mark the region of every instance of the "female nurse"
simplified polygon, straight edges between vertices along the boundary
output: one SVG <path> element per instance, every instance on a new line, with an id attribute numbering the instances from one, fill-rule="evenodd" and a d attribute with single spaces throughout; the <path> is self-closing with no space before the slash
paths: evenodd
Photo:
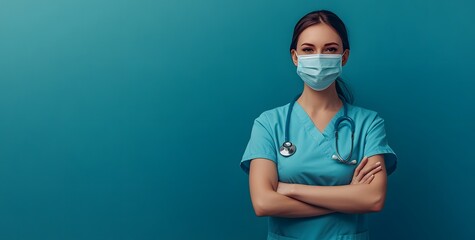
<path id="1" fill-rule="evenodd" d="M 366 213 L 381 211 L 385 202 L 387 178 L 396 168 L 397 158 L 387 141 L 383 119 L 375 112 L 352 104 L 352 98 L 340 76 L 342 68 L 348 61 L 350 50 L 346 27 L 339 17 L 329 11 L 322 10 L 309 13 L 300 19 L 295 27 L 290 48 L 291 59 L 297 68 L 297 73 L 304 83 L 303 91 L 290 103 L 265 111 L 255 119 L 250 138 L 239 166 L 249 175 L 250 193 L 253 207 L 257 216 L 268 216 L 268 239 L 314 239 L 325 240 L 329 239 L 360 240 L 369 239 L 368 221 Z M 282 143 L 287 142 L 291 143 L 285 149 Z"/>

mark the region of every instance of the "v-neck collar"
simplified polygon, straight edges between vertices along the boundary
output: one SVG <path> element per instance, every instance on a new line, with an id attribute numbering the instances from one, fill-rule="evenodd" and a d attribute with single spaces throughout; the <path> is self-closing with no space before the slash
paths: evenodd
<path id="1" fill-rule="evenodd" d="M 340 107 L 340 108 L 325 127 L 322 132 L 319 130 L 310 117 L 300 104 L 296 101 L 295 102 L 295 106 L 294 110 L 298 116 L 306 130 L 317 140 L 321 139 L 321 137 L 327 138 L 331 136 L 333 136 L 332 131 L 333 129 L 334 131 L 334 124 L 337 119 L 341 116 L 343 115 L 344 109 L 344 105 Z"/>

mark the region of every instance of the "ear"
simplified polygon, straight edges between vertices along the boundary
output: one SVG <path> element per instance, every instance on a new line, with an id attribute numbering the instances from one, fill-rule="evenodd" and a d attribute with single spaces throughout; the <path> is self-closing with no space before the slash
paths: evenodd
<path id="1" fill-rule="evenodd" d="M 298 66 L 298 59 L 296 54 L 296 50 L 294 49 L 292 49 L 291 52 L 291 57 L 293 62 L 295 66 Z"/>
<path id="2" fill-rule="evenodd" d="M 347 51 L 343 54 L 342 59 L 342 66 L 344 66 L 348 60 L 350 52 L 350 50 L 348 49 L 345 50 Z"/>

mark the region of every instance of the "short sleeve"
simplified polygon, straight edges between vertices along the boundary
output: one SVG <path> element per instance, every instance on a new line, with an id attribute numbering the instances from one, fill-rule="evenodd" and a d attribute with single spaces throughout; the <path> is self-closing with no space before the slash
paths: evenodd
<path id="1" fill-rule="evenodd" d="M 383 154 L 384 156 L 387 174 L 388 175 L 393 173 L 397 167 L 397 156 L 390 146 L 388 145 L 388 141 L 386 135 L 385 127 L 384 123 L 384 119 L 377 115 L 371 124 L 366 135 L 365 142 L 364 152 L 364 156 L 368 157 L 379 154 Z"/>
<path id="2" fill-rule="evenodd" d="M 266 128 L 267 124 L 265 116 L 262 115 L 255 119 L 252 128 L 250 138 L 241 160 L 240 165 L 241 169 L 247 174 L 249 174 L 250 166 L 250 160 L 257 158 L 264 158 L 276 162 L 277 160 L 277 151 L 274 145 L 274 141 L 270 129 Z"/>

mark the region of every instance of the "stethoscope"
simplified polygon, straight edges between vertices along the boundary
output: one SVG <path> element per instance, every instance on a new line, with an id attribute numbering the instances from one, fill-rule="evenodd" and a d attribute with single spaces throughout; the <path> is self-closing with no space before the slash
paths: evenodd
<path id="1" fill-rule="evenodd" d="M 355 126 L 354 122 L 347 114 L 347 107 L 345 101 L 343 101 L 344 115 L 338 118 L 334 124 L 335 134 L 335 145 L 336 153 L 331 158 L 342 163 L 351 165 L 355 165 L 357 162 L 355 159 L 350 161 L 353 151 L 354 138 Z M 338 145 L 338 135 L 339 125 L 344 121 L 348 121 L 350 125 L 351 131 L 351 147 L 349 155 L 345 159 L 340 155 Z M 289 139 L 289 130 L 291 114 L 295 103 L 301 94 L 298 94 L 294 99 L 289 105 L 289 108 L 287 112 L 285 127 L 285 137 L 284 135 L 285 140 L 280 149 L 280 154 L 285 157 L 292 156 L 296 151 L 296 147 Z"/>

